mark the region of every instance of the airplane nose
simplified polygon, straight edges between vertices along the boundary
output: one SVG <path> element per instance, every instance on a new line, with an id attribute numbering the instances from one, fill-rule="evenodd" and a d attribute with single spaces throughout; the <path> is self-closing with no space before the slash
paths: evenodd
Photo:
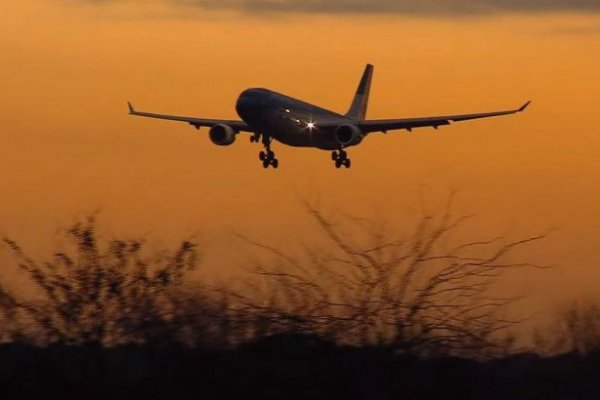
<path id="1" fill-rule="evenodd" d="M 243 119 L 251 110 L 251 103 L 252 105 L 251 97 L 251 93 L 248 89 L 240 94 L 236 103 L 236 110 L 239 116 Z"/>
<path id="2" fill-rule="evenodd" d="M 260 107 L 260 94 L 254 89 L 248 89 L 240 94 L 236 103 L 236 110 L 238 114 L 242 119 L 246 120 L 250 114 L 252 114 L 256 109 Z"/>

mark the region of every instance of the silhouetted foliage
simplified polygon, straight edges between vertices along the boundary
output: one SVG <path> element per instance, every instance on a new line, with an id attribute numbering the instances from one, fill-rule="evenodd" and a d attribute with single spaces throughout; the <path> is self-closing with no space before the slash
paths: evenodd
<path id="1" fill-rule="evenodd" d="M 3 239 L 17 261 L 18 267 L 33 284 L 34 293 L 13 292 L 0 284 L 0 373 L 0 398 L 123 399 L 216 399 L 249 397 L 299 399 L 312 398 L 379 399 L 462 398 L 485 399 L 527 398 L 531 399 L 598 398 L 600 394 L 597 383 L 600 312 L 595 302 L 564 309 L 550 344 L 561 351 L 579 350 L 545 359 L 535 354 L 509 354 L 505 331 L 519 321 L 502 319 L 503 308 L 517 299 L 493 297 L 493 286 L 506 272 L 539 266 L 514 260 L 514 251 L 544 238 L 544 234 L 513 241 L 502 238 L 469 241 L 452 245 L 458 230 L 470 217 L 453 216 L 451 202 L 442 214 L 424 217 L 408 235 L 391 235 L 386 227 L 371 220 L 345 217 L 339 223 L 314 206 L 306 208 L 329 243 L 306 247 L 299 257 L 244 237 L 246 241 L 271 255 L 270 259 L 256 264 L 242 287 L 213 287 L 188 276 L 200 266 L 197 245 L 185 240 L 170 251 L 149 251 L 144 240 L 107 240 L 98 236 L 94 217 L 75 225 L 65 232 L 71 246 L 43 262 L 30 257 L 14 240 Z"/>
<path id="2" fill-rule="evenodd" d="M 61 343 L 69 345 L 94 344 L 104 346 L 150 343 L 172 344 L 206 348 L 228 348 L 269 337 L 314 337 L 336 344 L 379 347 L 399 353 L 431 357 L 447 355 L 485 358 L 506 354 L 511 337 L 504 331 L 518 321 L 502 319 L 502 308 L 517 299 L 494 297 L 490 288 L 506 271 L 537 266 L 529 263 L 507 261 L 513 250 L 542 239 L 543 235 L 512 241 L 501 238 L 470 241 L 449 247 L 447 239 L 471 217 L 454 217 L 451 200 L 439 216 L 424 216 L 411 233 L 397 238 L 375 221 L 346 217 L 346 225 L 335 223 L 317 208 L 307 205 L 307 210 L 329 243 L 318 247 L 305 247 L 304 256 L 297 257 L 249 239 L 245 240 L 275 256 L 253 268 L 254 279 L 246 279 L 244 288 L 215 288 L 186 278 L 199 264 L 196 244 L 185 241 L 172 251 L 147 252 L 145 240 L 99 240 L 94 217 L 76 224 L 66 231 L 71 250 L 58 252 L 48 261 L 37 261 L 27 255 L 15 241 L 5 238 L 4 241 L 37 291 L 34 297 L 14 294 L 0 285 L 0 311 L 3 318 L 4 340 L 42 344 Z"/>
<path id="3" fill-rule="evenodd" d="M 556 312 L 553 319 L 550 324 L 543 329 L 537 329 L 535 333 L 536 348 L 543 353 L 548 354 L 559 354 L 575 352 L 581 355 L 585 355 L 593 353 L 600 354 L 600 303 L 589 299 L 587 300 L 580 300 L 566 304 Z"/>
<path id="4" fill-rule="evenodd" d="M 41 344 L 55 343 L 76 344 L 95 343 L 108 346 L 126 343 L 140 343 L 157 340 L 176 340 L 179 326 L 173 323 L 178 317 L 179 308 L 173 296 L 173 289 L 181 285 L 185 275 L 197 268 L 198 258 L 195 244 L 187 241 L 183 242 L 172 252 L 150 255 L 145 254 L 143 240 L 109 240 L 103 247 L 98 241 L 95 220 L 91 218 L 84 222 L 76 224 L 67 231 L 67 237 L 73 246 L 72 253 L 58 251 L 50 261 L 39 262 L 28 256 L 15 241 L 5 238 L 4 242 L 9 246 L 17 260 L 19 269 L 26 273 L 38 291 L 33 299 L 11 293 L 0 287 L 0 307 L 10 328 L 9 335 L 13 338 L 27 338 Z"/>
<path id="5" fill-rule="evenodd" d="M 253 272 L 259 277 L 243 294 L 236 293 L 244 313 L 249 319 L 249 330 L 258 337 L 283 332 L 313 333 L 340 343 L 381 346 L 396 351 L 427 356 L 453 355 L 488 357 L 504 354 L 511 338 L 499 334 L 518 321 L 502 319 L 501 314 L 503 307 L 514 302 L 516 298 L 496 298 L 489 289 L 505 272 L 523 268 L 542 268 L 530 263 L 507 260 L 514 250 L 544 238 L 540 235 L 512 241 L 499 238 L 488 240 L 475 240 L 446 248 L 446 239 L 471 217 L 453 215 L 451 200 L 440 216 L 424 216 L 410 235 L 396 239 L 373 221 L 346 217 L 344 223 L 335 223 L 317 208 L 307 205 L 308 212 L 329 241 L 329 246 L 305 248 L 304 256 L 297 257 L 268 245 L 244 238 L 247 242 L 274 255 L 270 261 L 257 264 Z M 353 224 L 351 230 L 344 229 L 349 223 Z"/>

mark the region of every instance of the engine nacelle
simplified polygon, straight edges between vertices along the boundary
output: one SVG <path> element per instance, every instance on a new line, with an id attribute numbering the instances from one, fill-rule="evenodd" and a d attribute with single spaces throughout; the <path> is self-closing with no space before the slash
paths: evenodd
<path id="1" fill-rule="evenodd" d="M 234 143 L 236 139 L 236 133 L 231 126 L 224 124 L 218 124 L 211 127 L 209 133 L 210 140 L 216 145 L 221 146 L 228 146 Z"/>
<path id="2" fill-rule="evenodd" d="M 339 126 L 335 131 L 335 139 L 341 144 L 345 146 L 350 145 L 355 145 L 361 142 L 363 137 L 363 133 L 357 126 L 349 124 L 345 124 Z"/>

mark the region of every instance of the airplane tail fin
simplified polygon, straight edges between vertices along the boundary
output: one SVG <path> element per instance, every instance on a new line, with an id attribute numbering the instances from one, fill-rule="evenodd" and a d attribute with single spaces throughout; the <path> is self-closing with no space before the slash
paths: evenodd
<path id="1" fill-rule="evenodd" d="M 371 64 L 367 64 L 359 84 L 353 101 L 349 110 L 346 115 L 347 117 L 358 120 L 364 120 L 366 116 L 370 90 L 374 67 Z"/>

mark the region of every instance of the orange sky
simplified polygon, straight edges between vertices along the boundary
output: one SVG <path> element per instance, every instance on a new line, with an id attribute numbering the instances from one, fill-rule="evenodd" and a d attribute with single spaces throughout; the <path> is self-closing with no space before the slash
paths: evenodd
<path id="1" fill-rule="evenodd" d="M 155 4 L 95 5 L 55 0 L 9 0 L 0 14 L 0 233 L 8 233 L 35 251 L 46 249 L 56 229 L 93 210 L 101 210 L 101 220 L 107 234 L 151 233 L 156 240 L 168 242 L 197 232 L 206 245 L 207 269 L 229 271 L 242 262 L 232 229 L 271 243 L 292 246 L 303 243 L 314 229 L 298 204 L 298 198 L 319 196 L 326 207 L 359 214 L 380 213 L 404 230 L 419 209 L 419 191 L 433 210 L 453 188 L 460 188 L 459 210 L 479 215 L 469 233 L 534 234 L 549 228 L 559 228 L 544 245 L 531 250 L 531 257 L 560 267 L 550 272 L 527 274 L 510 281 L 511 289 L 529 295 L 536 311 L 565 298 L 600 294 L 600 138 L 597 121 L 600 87 L 600 16 L 577 14 L 512 15 L 424 18 L 395 16 L 267 15 L 252 17 L 233 13 L 197 11 Z M 345 111 L 366 61 L 376 65 L 369 117 L 380 118 L 486 111 L 518 106 L 530 98 L 534 103 L 527 113 L 505 118 L 459 124 L 436 131 L 429 129 L 370 136 L 361 146 L 351 150 L 353 170 L 335 170 L 326 152 L 275 145 L 282 167 L 277 171 L 262 169 L 256 156 L 259 148 L 242 135 L 234 146 L 222 148 L 210 144 L 205 129 L 199 133 L 184 124 L 127 117 L 126 100 L 133 100 L 139 109 L 216 118 L 235 118 L 234 104 L 239 92 L 248 87 L 263 86 L 339 111 Z"/>

